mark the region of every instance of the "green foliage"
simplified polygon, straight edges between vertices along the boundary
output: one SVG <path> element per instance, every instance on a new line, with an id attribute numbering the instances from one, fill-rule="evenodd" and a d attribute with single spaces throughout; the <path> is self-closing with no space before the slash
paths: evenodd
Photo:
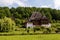
<path id="1" fill-rule="evenodd" d="M 34 27 L 34 30 L 38 31 L 39 29 L 40 31 L 40 27 L 36 26 L 38 27 Z"/>
<path id="2" fill-rule="evenodd" d="M 30 29 L 30 27 L 27 28 L 27 33 L 29 33 Z"/>
<path id="3" fill-rule="evenodd" d="M 5 16 L 10 17 L 14 19 L 16 18 L 23 19 L 27 19 L 31 16 L 32 12 L 36 11 L 42 13 L 42 15 L 46 15 L 48 17 L 50 21 L 53 20 L 60 20 L 60 10 L 53 9 L 49 8 L 42 8 L 30 7 L 19 7 L 15 8 L 13 7 L 9 9 L 8 7 L 0 7 L 0 18 L 3 18 Z"/>
<path id="4" fill-rule="evenodd" d="M 51 28 L 45 28 L 44 32 L 42 33 L 51 33 Z"/>
<path id="5" fill-rule="evenodd" d="M 60 28 L 56 28 L 55 32 L 58 33 L 60 32 Z"/>
<path id="6" fill-rule="evenodd" d="M 34 33 L 38 31 L 41 31 L 41 27 L 39 26 L 37 26 L 33 28 L 33 31 Z"/>
<path id="7" fill-rule="evenodd" d="M 15 20 L 16 26 L 22 27 L 24 24 L 25 20 L 17 18 Z"/>
<path id="8" fill-rule="evenodd" d="M 7 31 L 13 31 L 15 27 L 15 22 L 10 18 L 5 17 L 1 19 L 0 20 L 0 32 L 7 32 L 5 31 L 9 32 Z"/>

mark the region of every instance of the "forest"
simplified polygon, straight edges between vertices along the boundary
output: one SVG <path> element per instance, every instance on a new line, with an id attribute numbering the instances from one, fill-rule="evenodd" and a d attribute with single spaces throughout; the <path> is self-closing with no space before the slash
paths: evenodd
<path id="1" fill-rule="evenodd" d="M 54 21 L 60 20 L 60 10 L 58 10 L 50 8 L 42 8 L 30 7 L 16 7 L 18 8 L 11 7 L 13 8 L 5 7 L 0 7 L 0 18 L 7 17 L 14 19 L 13 20 L 17 19 L 21 20 L 22 19 L 29 19 L 30 15 L 31 17 L 32 12 L 36 12 L 34 11 L 39 12 L 43 15 L 45 15 L 51 20 L 56 20 Z M 16 21 L 15 20 L 15 22 L 16 22 Z"/>

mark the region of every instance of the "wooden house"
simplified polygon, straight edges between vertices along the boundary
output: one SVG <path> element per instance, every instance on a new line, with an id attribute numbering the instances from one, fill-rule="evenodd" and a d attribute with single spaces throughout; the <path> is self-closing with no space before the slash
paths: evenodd
<path id="1" fill-rule="evenodd" d="M 44 17 L 41 13 L 37 12 L 33 12 L 31 16 L 25 24 L 25 25 L 28 29 L 28 27 L 34 28 L 32 27 L 42 26 L 47 28 L 51 27 L 51 25 L 49 20 L 45 15 Z"/>

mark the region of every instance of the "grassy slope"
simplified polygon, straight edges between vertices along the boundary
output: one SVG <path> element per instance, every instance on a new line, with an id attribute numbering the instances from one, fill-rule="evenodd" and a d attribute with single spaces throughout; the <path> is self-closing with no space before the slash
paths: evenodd
<path id="1" fill-rule="evenodd" d="M 41 34 L 39 35 L 20 35 L 8 36 L 0 36 L 0 40 L 60 40 L 60 34 Z"/>

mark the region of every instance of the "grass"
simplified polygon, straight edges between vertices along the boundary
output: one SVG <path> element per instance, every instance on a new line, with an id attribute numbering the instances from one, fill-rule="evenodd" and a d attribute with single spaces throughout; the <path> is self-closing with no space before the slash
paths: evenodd
<path id="1" fill-rule="evenodd" d="M 60 40 L 60 34 L 43 34 L 31 35 L 21 35 L 19 34 L 25 33 L 26 33 L 28 32 L 24 31 L 26 29 L 22 30 L 24 29 L 20 29 L 20 31 L 8 32 L 9 33 L 4 32 L 6 33 L 0 33 L 1 34 L 18 34 L 18 35 L 3 35 L 1 36 L 0 34 L 0 40 Z M 55 24 L 59 26 L 57 23 Z M 40 32 L 39 30 L 37 33 Z M 31 31 L 30 30 L 30 32 L 31 32 Z M 32 32 L 33 34 L 33 31 Z"/>
<path id="2" fill-rule="evenodd" d="M 39 35 L 18 35 L 6 36 L 0 36 L 0 40 L 60 40 L 60 34 L 41 34 Z"/>

